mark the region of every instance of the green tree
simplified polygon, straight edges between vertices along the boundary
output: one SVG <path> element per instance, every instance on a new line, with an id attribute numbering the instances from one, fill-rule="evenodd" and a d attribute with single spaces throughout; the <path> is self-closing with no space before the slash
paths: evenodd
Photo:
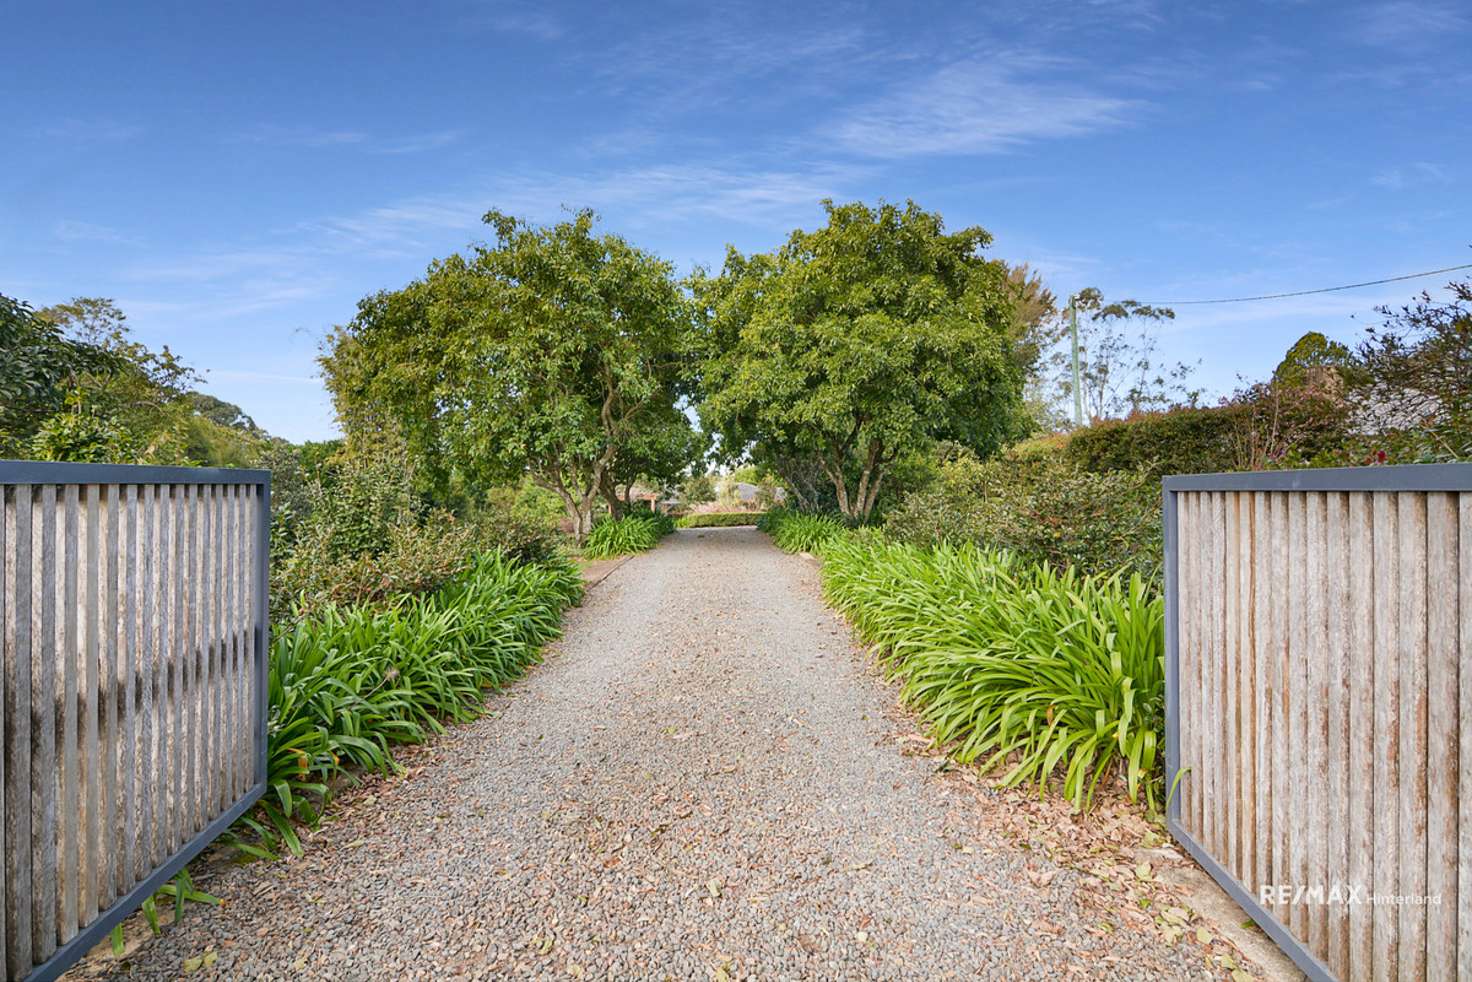
<path id="1" fill-rule="evenodd" d="M 1381 326 L 1368 328 L 1367 337 L 1357 349 L 1357 422 L 1381 436 L 1382 449 L 1394 460 L 1408 462 L 1439 462 L 1472 460 L 1472 280 L 1448 283 L 1449 299 L 1441 300 L 1424 293 L 1402 309 L 1377 308 L 1385 320 Z"/>
<path id="2" fill-rule="evenodd" d="M 400 290 L 367 297 L 351 323 L 335 332 L 321 361 L 342 422 L 351 436 L 396 427 L 427 480 L 442 491 L 456 478 L 465 486 L 482 488 L 528 475 L 559 496 L 579 538 L 589 530 L 593 503 L 635 438 L 674 403 L 686 368 L 690 310 L 669 265 L 613 234 L 595 234 L 595 216 L 588 210 L 554 226 L 535 227 L 494 210 L 484 217 L 495 233 L 495 244 L 433 263 L 425 277 Z"/>
<path id="3" fill-rule="evenodd" d="M 205 393 L 195 391 L 187 393 L 185 397 L 192 410 L 198 415 L 220 426 L 241 431 L 256 436 L 263 436 L 263 432 L 253 419 L 238 406 Z"/>
<path id="4" fill-rule="evenodd" d="M 722 451 L 733 459 L 745 453 L 771 467 L 781 460 L 816 459 L 844 514 L 858 521 L 870 516 L 889 468 L 903 454 L 935 438 L 954 438 L 986 454 L 1016 435 L 1025 370 L 1024 331 L 1006 265 L 980 256 L 991 237 L 977 226 L 946 234 L 941 217 L 915 206 L 825 203 L 827 225 L 813 232 L 795 231 L 777 252 L 747 257 L 730 248 L 722 275 L 693 277 L 710 355 L 703 370 L 702 421 L 721 436 Z"/>
<path id="5" fill-rule="evenodd" d="M 688 475 L 682 483 L 680 493 L 684 505 L 691 506 L 706 503 L 716 500 L 716 491 L 714 479 L 710 473 L 703 472 Z"/>
<path id="6" fill-rule="evenodd" d="M 672 403 L 652 407 L 645 421 L 633 433 L 605 475 L 603 493 L 613 515 L 621 514 L 628 505 L 635 482 L 655 490 L 673 490 L 694 461 L 702 460 L 707 449 L 703 435 L 693 427 L 688 416 Z M 621 487 L 624 495 L 620 500 L 617 489 Z"/>
<path id="7" fill-rule="evenodd" d="M 0 297 L 0 347 L 6 354 L 0 369 L 0 453 L 48 460 L 159 463 L 191 463 L 199 459 L 191 447 L 210 443 L 194 431 L 214 425 L 192 414 L 183 389 L 196 376 L 166 348 L 156 353 L 130 338 L 125 316 L 110 299 L 81 298 L 36 311 L 20 302 Z"/>
<path id="8" fill-rule="evenodd" d="M 1079 313 L 1080 380 L 1086 417 L 1093 420 L 1128 417 L 1139 413 L 1162 410 L 1178 404 L 1195 405 L 1201 394 L 1187 385 L 1196 366 L 1188 363 L 1161 364 L 1156 355 L 1159 325 L 1176 317 L 1172 308 L 1147 305 L 1131 299 L 1108 302 L 1096 288 L 1086 288 L 1074 297 Z M 1063 330 L 1058 335 L 1061 342 L 1050 359 L 1057 373 L 1059 403 L 1072 403 L 1071 343 Z"/>
<path id="9" fill-rule="evenodd" d="M 117 361 L 99 348 L 67 338 L 58 324 L 40 316 L 24 302 L 0 294 L 0 349 L 5 355 L 0 361 L 0 455 L 19 456 L 46 420 L 65 409 L 67 397 L 83 374 L 117 368 Z"/>

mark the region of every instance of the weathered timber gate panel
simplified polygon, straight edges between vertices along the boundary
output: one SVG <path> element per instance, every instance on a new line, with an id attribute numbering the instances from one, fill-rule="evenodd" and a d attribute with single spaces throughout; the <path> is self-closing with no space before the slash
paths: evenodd
<path id="1" fill-rule="evenodd" d="M 1171 831 L 1311 977 L 1434 979 L 1472 977 L 1472 465 L 1433 465 L 1173 477 L 1165 479 L 1169 776 L 1184 772 L 1167 812 Z"/>
<path id="2" fill-rule="evenodd" d="M 256 471 L 0 461 L 0 643 L 3 647 L 3 753 L 0 757 L 3 934 L 0 944 L 7 977 L 51 978 L 65 970 L 258 799 L 264 789 L 265 761 L 269 473 Z"/>

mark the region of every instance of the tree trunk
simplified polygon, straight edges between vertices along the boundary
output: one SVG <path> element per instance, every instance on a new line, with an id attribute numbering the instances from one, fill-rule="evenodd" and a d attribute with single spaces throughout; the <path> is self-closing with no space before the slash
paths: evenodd
<path id="1" fill-rule="evenodd" d="M 565 491 L 558 491 L 559 495 L 562 499 L 565 513 L 572 525 L 572 532 L 578 544 L 582 544 L 591 528 L 591 500 L 586 497 L 581 500 L 570 493 Z"/>
<path id="2" fill-rule="evenodd" d="M 610 516 L 615 519 L 621 517 L 625 511 L 624 503 L 619 497 L 616 486 L 606 473 L 599 477 L 598 485 L 599 491 L 604 498 L 609 508 Z"/>

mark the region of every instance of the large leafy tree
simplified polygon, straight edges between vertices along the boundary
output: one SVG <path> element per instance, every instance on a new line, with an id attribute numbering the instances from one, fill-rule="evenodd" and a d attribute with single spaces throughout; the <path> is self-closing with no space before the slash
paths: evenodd
<path id="1" fill-rule="evenodd" d="M 400 290 L 376 294 L 362 301 L 354 321 L 335 332 L 322 359 L 326 381 L 351 438 L 390 429 L 404 439 L 421 472 L 442 491 L 454 484 L 475 487 L 528 476 L 557 494 L 580 537 L 589 528 L 593 506 L 646 426 L 661 423 L 679 394 L 689 336 L 689 307 L 668 263 L 636 248 L 619 236 L 595 232 L 595 216 L 586 210 L 555 226 L 536 227 L 493 210 L 484 217 L 495 233 L 495 243 L 433 263 L 425 277 Z"/>
<path id="2" fill-rule="evenodd" d="M 124 313 L 109 299 L 85 297 L 35 311 L 22 303 L 0 296 L 0 349 L 6 353 L 0 368 L 0 453 L 54 460 L 155 463 L 218 462 L 193 450 L 194 430 L 212 424 L 192 414 L 184 387 L 197 376 L 165 347 L 158 353 L 131 339 Z"/>
<path id="3" fill-rule="evenodd" d="M 824 203 L 828 223 L 814 232 L 795 231 L 777 252 L 746 257 L 731 248 L 720 277 L 697 275 L 691 282 L 702 312 L 709 356 L 703 370 L 702 422 L 718 433 L 727 456 L 747 453 L 777 469 L 815 465 L 832 487 L 839 509 L 852 520 L 866 520 L 874 507 L 886 475 L 900 456 L 938 438 L 955 439 L 986 454 L 1016 433 L 1027 361 L 1026 330 L 1006 264 L 981 257 L 991 237 L 978 226 L 947 233 L 940 216 L 915 206 Z"/>

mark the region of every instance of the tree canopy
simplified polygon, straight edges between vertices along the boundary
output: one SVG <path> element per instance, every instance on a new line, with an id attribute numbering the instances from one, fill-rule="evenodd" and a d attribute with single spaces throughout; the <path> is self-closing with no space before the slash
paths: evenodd
<path id="1" fill-rule="evenodd" d="M 590 527 L 592 504 L 619 472 L 622 457 L 655 455 L 640 441 L 650 428 L 670 427 L 670 411 L 689 372 L 689 307 L 668 263 L 634 247 L 617 235 L 596 233 L 594 213 L 585 210 L 556 225 L 537 227 L 493 210 L 484 217 L 495 233 L 495 243 L 433 263 L 425 277 L 400 290 L 376 294 L 362 301 L 354 321 L 334 333 L 321 365 L 349 437 L 389 430 L 399 433 L 427 476 L 443 489 L 456 480 L 473 487 L 529 476 L 558 495 L 580 536 Z"/>
<path id="2" fill-rule="evenodd" d="M 83 297 L 35 311 L 25 303 L 0 296 L 0 349 L 7 354 L 0 366 L 0 455 L 49 460 L 138 463 L 235 465 L 248 464 L 267 435 L 252 423 L 249 428 L 233 428 L 215 420 L 207 410 L 224 406 L 249 423 L 239 409 L 210 396 L 186 390 L 198 377 L 166 347 L 157 352 L 132 339 L 125 314 L 110 299 Z"/>
<path id="3" fill-rule="evenodd" d="M 828 224 L 814 232 L 796 230 L 778 251 L 746 257 L 731 248 L 720 276 L 699 275 L 692 280 L 708 356 L 702 375 L 701 419 L 720 436 L 723 453 L 732 458 L 747 452 L 781 472 L 790 485 L 798 482 L 785 472 L 811 460 L 832 485 L 840 509 L 853 520 L 864 520 L 873 509 L 886 473 L 901 455 L 933 439 L 954 439 L 987 454 L 1016 434 L 1028 354 L 1028 328 L 1018 302 L 1018 288 L 1005 264 L 980 256 L 991 237 L 977 226 L 946 233 L 940 216 L 915 206 L 825 203 Z"/>

